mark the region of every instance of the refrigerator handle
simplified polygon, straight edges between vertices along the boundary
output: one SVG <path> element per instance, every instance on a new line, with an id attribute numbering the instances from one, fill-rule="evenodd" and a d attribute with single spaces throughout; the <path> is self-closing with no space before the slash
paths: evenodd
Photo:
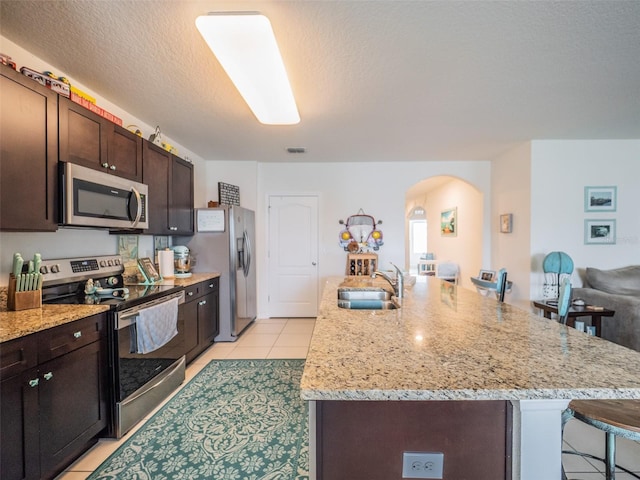
<path id="1" fill-rule="evenodd" d="M 249 274 L 250 267 L 252 259 L 252 248 L 250 240 L 246 230 L 243 232 L 245 247 L 245 254 L 246 260 L 244 263 L 244 274 L 246 278 Z"/>

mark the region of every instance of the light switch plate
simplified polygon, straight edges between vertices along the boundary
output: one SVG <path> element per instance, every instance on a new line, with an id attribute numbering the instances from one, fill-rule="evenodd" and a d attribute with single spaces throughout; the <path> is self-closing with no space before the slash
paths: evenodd
<path id="1" fill-rule="evenodd" d="M 403 452 L 403 465 L 402 478 L 413 479 L 443 479 L 443 472 L 444 454 L 440 452 Z"/>

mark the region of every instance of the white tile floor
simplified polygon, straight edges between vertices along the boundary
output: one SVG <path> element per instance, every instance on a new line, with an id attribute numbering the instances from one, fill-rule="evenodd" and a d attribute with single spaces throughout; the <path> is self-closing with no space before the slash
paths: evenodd
<path id="1" fill-rule="evenodd" d="M 601 431 L 574 419 L 565 426 L 563 450 L 573 450 L 598 456 L 604 459 L 605 434 Z M 603 480 L 605 468 L 603 462 L 574 455 L 564 454 L 563 461 L 567 475 L 570 480 Z M 616 444 L 616 463 L 640 476 L 640 443 L 617 437 Z M 634 477 L 619 470 L 616 474 L 616 480 L 632 480 Z"/>
<path id="2" fill-rule="evenodd" d="M 187 369 L 185 383 L 198 373 L 212 359 L 290 358 L 305 358 L 316 319 L 258 319 L 235 343 L 217 343 L 192 362 Z M 96 468 L 145 422 L 142 422 L 120 440 L 102 439 L 55 480 L 83 480 Z M 572 419 L 567 425 L 565 431 L 565 450 L 573 449 L 601 456 L 604 456 L 604 433 Z M 602 463 L 573 455 L 564 455 L 564 462 L 568 477 L 572 480 L 604 480 L 604 467 Z M 618 439 L 618 463 L 629 469 L 640 473 L 640 443 Z M 616 476 L 616 480 L 633 480 L 631 476 L 621 473 Z M 153 415 L 155 411 L 146 416 L 145 420 Z"/>

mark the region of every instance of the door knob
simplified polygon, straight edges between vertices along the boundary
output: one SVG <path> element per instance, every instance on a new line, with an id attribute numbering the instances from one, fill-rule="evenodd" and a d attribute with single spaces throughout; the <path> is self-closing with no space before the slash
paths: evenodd
<path id="1" fill-rule="evenodd" d="M 315 266 L 316 266 L 316 262 L 312 262 L 312 265 Z"/>

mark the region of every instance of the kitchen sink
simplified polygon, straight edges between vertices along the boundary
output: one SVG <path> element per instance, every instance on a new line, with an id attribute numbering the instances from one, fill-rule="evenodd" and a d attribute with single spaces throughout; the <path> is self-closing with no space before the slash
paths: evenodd
<path id="1" fill-rule="evenodd" d="M 400 308 L 399 306 L 392 298 L 392 293 L 385 290 L 365 290 L 343 289 L 338 289 L 338 307 L 348 309 L 383 310 Z"/>
<path id="2" fill-rule="evenodd" d="M 338 299 L 343 300 L 381 300 L 386 301 L 391 300 L 392 293 L 385 290 L 366 290 L 344 289 L 338 288 Z"/>

